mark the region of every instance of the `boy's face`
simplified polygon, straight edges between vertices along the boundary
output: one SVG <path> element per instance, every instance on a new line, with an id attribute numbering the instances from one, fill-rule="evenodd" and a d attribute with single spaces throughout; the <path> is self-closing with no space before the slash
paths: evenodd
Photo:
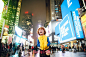
<path id="1" fill-rule="evenodd" d="M 39 29 L 39 33 L 40 35 L 44 35 L 44 30 L 43 29 Z"/>

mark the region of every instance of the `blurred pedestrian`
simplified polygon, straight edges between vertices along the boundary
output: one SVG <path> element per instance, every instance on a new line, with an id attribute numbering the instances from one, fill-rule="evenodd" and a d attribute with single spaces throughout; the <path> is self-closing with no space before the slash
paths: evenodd
<path id="1" fill-rule="evenodd" d="M 79 51 L 79 46 L 77 46 L 77 51 Z"/>
<path id="2" fill-rule="evenodd" d="M 20 48 L 22 54 L 22 51 L 23 43 L 20 43 Z"/>
<path id="3" fill-rule="evenodd" d="M 71 51 L 71 47 L 69 45 L 69 51 Z"/>
<path id="4" fill-rule="evenodd" d="M 31 45 L 29 45 L 29 52 L 31 52 Z"/>
<path id="5" fill-rule="evenodd" d="M 32 51 L 33 54 L 33 51 L 34 47 L 32 45 L 32 49 L 31 47 Z"/>
<path id="6" fill-rule="evenodd" d="M 15 51 L 15 43 L 13 43 L 13 54 Z"/>
<path id="7" fill-rule="evenodd" d="M 86 46 L 84 44 L 84 53 L 86 50 Z"/>
<path id="8" fill-rule="evenodd" d="M 10 45 L 10 51 L 12 51 L 12 43 L 11 41 L 9 47 Z"/>
<path id="9" fill-rule="evenodd" d="M 8 44 L 8 51 L 9 53 L 10 46 Z"/>
<path id="10" fill-rule="evenodd" d="M 77 46 L 73 45 L 72 50 L 74 52 L 76 52 L 76 47 Z"/>
<path id="11" fill-rule="evenodd" d="M 45 27 L 42 27 L 38 28 L 37 34 L 38 33 L 39 34 L 39 38 L 37 40 L 37 46 L 40 47 L 40 57 L 50 57 L 50 50 L 49 49 L 50 43 L 49 39 L 46 35 L 45 37 L 46 32 L 44 28 Z"/>
<path id="12" fill-rule="evenodd" d="M 17 47 L 17 52 L 19 55 L 20 48 L 19 44 Z"/>
<path id="13" fill-rule="evenodd" d="M 64 45 L 61 45 L 61 49 L 63 53 L 65 53 L 65 49 Z"/>

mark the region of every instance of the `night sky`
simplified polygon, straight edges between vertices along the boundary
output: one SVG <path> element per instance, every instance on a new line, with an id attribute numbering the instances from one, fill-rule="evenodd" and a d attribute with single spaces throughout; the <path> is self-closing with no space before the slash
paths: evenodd
<path id="1" fill-rule="evenodd" d="M 33 13 L 32 19 L 33 25 L 33 37 L 35 41 L 35 45 L 36 45 L 37 39 L 37 32 L 38 24 L 39 26 L 38 20 L 41 20 L 42 21 L 42 25 L 43 27 L 46 19 L 46 7 L 45 0 L 22 0 L 22 3 L 20 17 L 20 25 L 21 23 L 22 17 L 25 11 L 28 11 L 29 13 Z"/>

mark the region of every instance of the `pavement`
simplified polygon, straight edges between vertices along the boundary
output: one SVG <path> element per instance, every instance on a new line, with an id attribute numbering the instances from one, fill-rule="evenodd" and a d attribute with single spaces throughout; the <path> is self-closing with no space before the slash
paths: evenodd
<path id="1" fill-rule="evenodd" d="M 84 52 L 74 52 L 76 53 L 67 51 L 64 53 L 61 52 L 63 51 L 59 51 L 54 53 L 49 57 L 86 57 L 86 53 Z"/>
<path id="2" fill-rule="evenodd" d="M 76 53 L 73 52 L 65 51 L 65 53 L 62 53 L 62 51 L 58 51 L 57 53 L 56 51 L 49 56 L 51 57 L 86 57 L 86 52 L 74 52 Z M 32 52 L 28 52 L 26 49 L 26 51 L 22 51 L 21 57 L 39 57 L 39 55 L 40 51 L 37 52 L 37 54 L 32 54 Z M 17 52 L 13 55 L 9 57 L 19 57 L 18 52 Z"/>

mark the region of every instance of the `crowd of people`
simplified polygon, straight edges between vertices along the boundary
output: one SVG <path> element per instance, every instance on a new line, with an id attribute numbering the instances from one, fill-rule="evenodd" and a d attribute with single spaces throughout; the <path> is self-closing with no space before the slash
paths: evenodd
<path id="1" fill-rule="evenodd" d="M 31 52 L 32 52 L 33 55 L 33 53 L 36 54 L 38 53 L 38 50 L 40 50 L 40 57 L 50 57 L 50 53 L 54 53 L 52 52 L 60 50 L 64 53 L 66 52 L 64 51 L 73 51 L 74 52 L 79 51 L 79 49 L 82 51 L 86 51 L 86 47 L 84 44 L 84 47 L 78 47 L 77 45 L 77 48 L 74 44 L 72 47 L 68 46 L 65 47 L 64 45 L 60 45 L 62 46 L 58 48 L 58 45 L 57 47 L 53 46 L 50 45 L 50 42 L 48 37 L 44 35 L 46 34 L 46 32 L 44 28 L 45 27 L 40 27 L 37 32 L 39 34 L 39 38 L 37 40 L 37 45 L 35 46 L 30 46 L 32 45 L 27 46 L 30 48 L 26 51 Z M 15 54 L 16 51 L 19 55 L 19 57 L 21 56 L 23 50 L 24 51 L 25 50 L 24 47 L 23 43 L 19 43 L 17 46 L 16 43 L 9 42 L 11 43 L 9 44 L 7 44 L 7 39 L 5 45 L 3 42 L 2 45 L 2 50 L 1 48 L 2 54 L 11 53 L 13 53 L 10 55 Z M 5 54 L 5 56 L 6 56 L 6 55 Z"/>
<path id="2" fill-rule="evenodd" d="M 2 56 L 6 56 L 7 55 L 8 56 L 15 54 L 15 52 L 19 52 L 18 53 L 20 52 L 21 54 L 23 49 L 24 50 L 23 44 L 21 47 L 21 43 L 18 45 L 15 44 L 17 43 L 13 43 L 12 45 L 12 42 L 9 44 L 5 43 L 7 44 L 2 43 L 2 47 L 1 50 Z M 21 48 L 22 46 L 22 49 Z M 4 54 L 5 54 L 5 55 L 4 55 Z"/>

